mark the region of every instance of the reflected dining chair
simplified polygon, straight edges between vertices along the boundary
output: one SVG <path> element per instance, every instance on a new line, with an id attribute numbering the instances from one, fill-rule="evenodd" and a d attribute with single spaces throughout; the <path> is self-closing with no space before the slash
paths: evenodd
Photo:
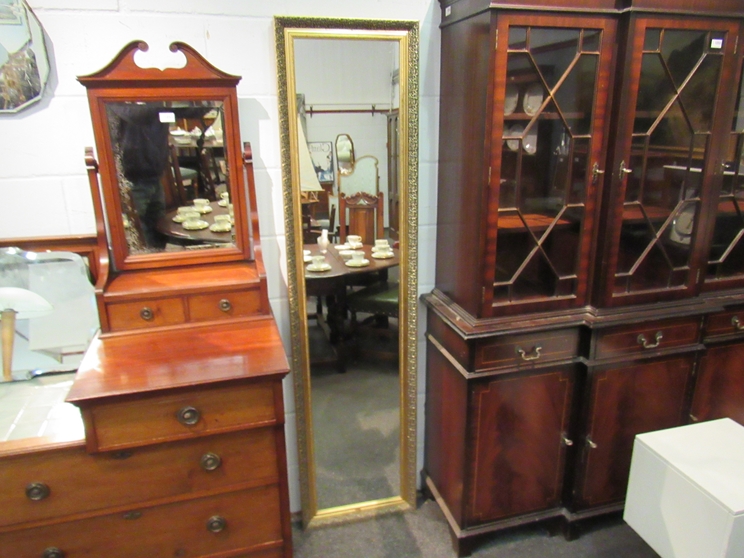
<path id="1" fill-rule="evenodd" d="M 348 235 L 358 235 L 362 237 L 362 242 L 366 244 L 374 244 L 375 238 L 383 238 L 384 234 L 384 195 L 381 191 L 376 196 L 361 192 L 348 196 L 342 192 L 339 196 L 339 241 L 344 244 Z"/>

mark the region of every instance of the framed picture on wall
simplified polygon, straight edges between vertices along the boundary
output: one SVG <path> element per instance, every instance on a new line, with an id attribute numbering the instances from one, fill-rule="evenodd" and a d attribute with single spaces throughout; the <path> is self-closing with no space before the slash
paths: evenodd
<path id="1" fill-rule="evenodd" d="M 333 151 L 333 146 L 332 142 L 308 142 L 308 147 L 315 171 L 320 183 L 334 183 Z"/>

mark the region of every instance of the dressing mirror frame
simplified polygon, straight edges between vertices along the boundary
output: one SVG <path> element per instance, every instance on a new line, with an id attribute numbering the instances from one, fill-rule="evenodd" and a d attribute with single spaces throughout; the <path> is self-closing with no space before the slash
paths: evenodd
<path id="1" fill-rule="evenodd" d="M 119 271 L 138 270 L 187 265 L 253 260 L 253 241 L 256 231 L 255 215 L 256 200 L 250 199 L 244 172 L 244 159 L 241 150 L 236 86 L 241 78 L 216 69 L 194 49 L 185 43 L 175 42 L 170 45 L 170 51 L 182 53 L 186 60 L 185 66 L 175 68 L 143 68 L 136 63 L 135 56 L 138 51 L 146 52 L 149 48 L 145 41 L 132 41 L 124 47 L 108 65 L 95 73 L 77 77 L 78 81 L 86 87 L 98 159 L 99 190 L 102 194 L 107 232 L 115 269 Z M 131 253 L 126 237 L 119 184 L 109 130 L 107 104 L 127 101 L 217 101 L 222 103 L 223 121 L 223 143 L 230 182 L 229 190 L 234 208 L 235 221 L 232 247 L 208 247 L 203 249 L 168 252 Z"/>
<path id="2" fill-rule="evenodd" d="M 293 372 L 298 445 L 298 455 L 303 525 L 308 526 L 327 521 L 349 519 L 389 510 L 413 508 L 416 502 L 417 338 L 418 133 L 418 21 L 409 21 L 287 17 L 275 17 L 275 38 L 276 42 L 283 192 L 286 239 L 289 315 L 292 351 L 290 361 Z M 399 312 L 399 373 L 400 491 L 396 496 L 364 502 L 357 502 L 322 510 L 318 509 L 312 421 L 306 295 L 303 277 L 302 231 L 298 157 L 297 130 L 297 113 L 294 71 L 294 39 L 320 39 L 389 40 L 399 43 L 400 79 L 399 105 L 400 117 L 399 173 L 401 205 L 399 238 L 401 242 Z"/>

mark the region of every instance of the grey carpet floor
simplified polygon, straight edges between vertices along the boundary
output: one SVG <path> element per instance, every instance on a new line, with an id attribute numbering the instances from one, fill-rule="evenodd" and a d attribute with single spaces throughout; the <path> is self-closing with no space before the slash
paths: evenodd
<path id="1" fill-rule="evenodd" d="M 435 502 L 429 500 L 420 504 L 417 510 L 349 523 L 321 526 L 305 530 L 295 526 L 293 531 L 294 557 L 302 558 L 455 558 L 446 520 Z M 658 558 L 658 555 L 617 515 L 582 523 L 579 538 L 567 542 L 561 535 L 549 536 L 544 527 L 538 525 L 523 527 L 491 535 L 480 543 L 473 551 L 472 558 Z"/>

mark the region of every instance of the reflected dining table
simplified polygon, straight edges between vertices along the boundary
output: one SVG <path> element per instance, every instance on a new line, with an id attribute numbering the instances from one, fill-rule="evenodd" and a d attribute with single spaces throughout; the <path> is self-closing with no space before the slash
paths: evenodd
<path id="1" fill-rule="evenodd" d="M 343 357 L 338 354 L 343 353 L 344 327 L 346 316 L 346 297 L 347 289 L 353 286 L 363 286 L 386 280 L 390 269 L 400 265 L 400 254 L 397 248 L 393 248 L 393 257 L 382 259 L 372 258 L 372 245 L 365 245 L 361 248 L 365 253 L 365 259 L 369 261 L 369 265 L 358 267 L 349 266 L 339 253 L 337 246 L 329 245 L 325 257 L 330 269 L 326 271 L 311 271 L 307 269 L 311 262 L 305 262 L 304 271 L 306 294 L 326 301 L 327 318 L 319 311 L 316 315 L 317 322 L 325 332 L 334 348 L 339 364 L 339 368 L 343 370 Z M 305 244 L 303 248 L 310 251 L 310 258 L 321 253 L 317 244 Z"/>
<path id="2" fill-rule="evenodd" d="M 234 230 L 225 232 L 212 232 L 209 227 L 199 230 L 186 230 L 181 223 L 174 222 L 173 219 L 177 214 L 177 207 L 168 211 L 159 220 L 157 224 L 157 230 L 170 239 L 180 243 L 195 244 L 209 243 L 213 244 L 234 243 L 233 234 Z M 216 215 L 225 215 L 229 214 L 228 208 L 220 206 L 218 201 L 213 201 L 209 203 L 212 211 L 201 216 L 200 219 L 204 221 L 211 226 L 215 221 Z"/>

